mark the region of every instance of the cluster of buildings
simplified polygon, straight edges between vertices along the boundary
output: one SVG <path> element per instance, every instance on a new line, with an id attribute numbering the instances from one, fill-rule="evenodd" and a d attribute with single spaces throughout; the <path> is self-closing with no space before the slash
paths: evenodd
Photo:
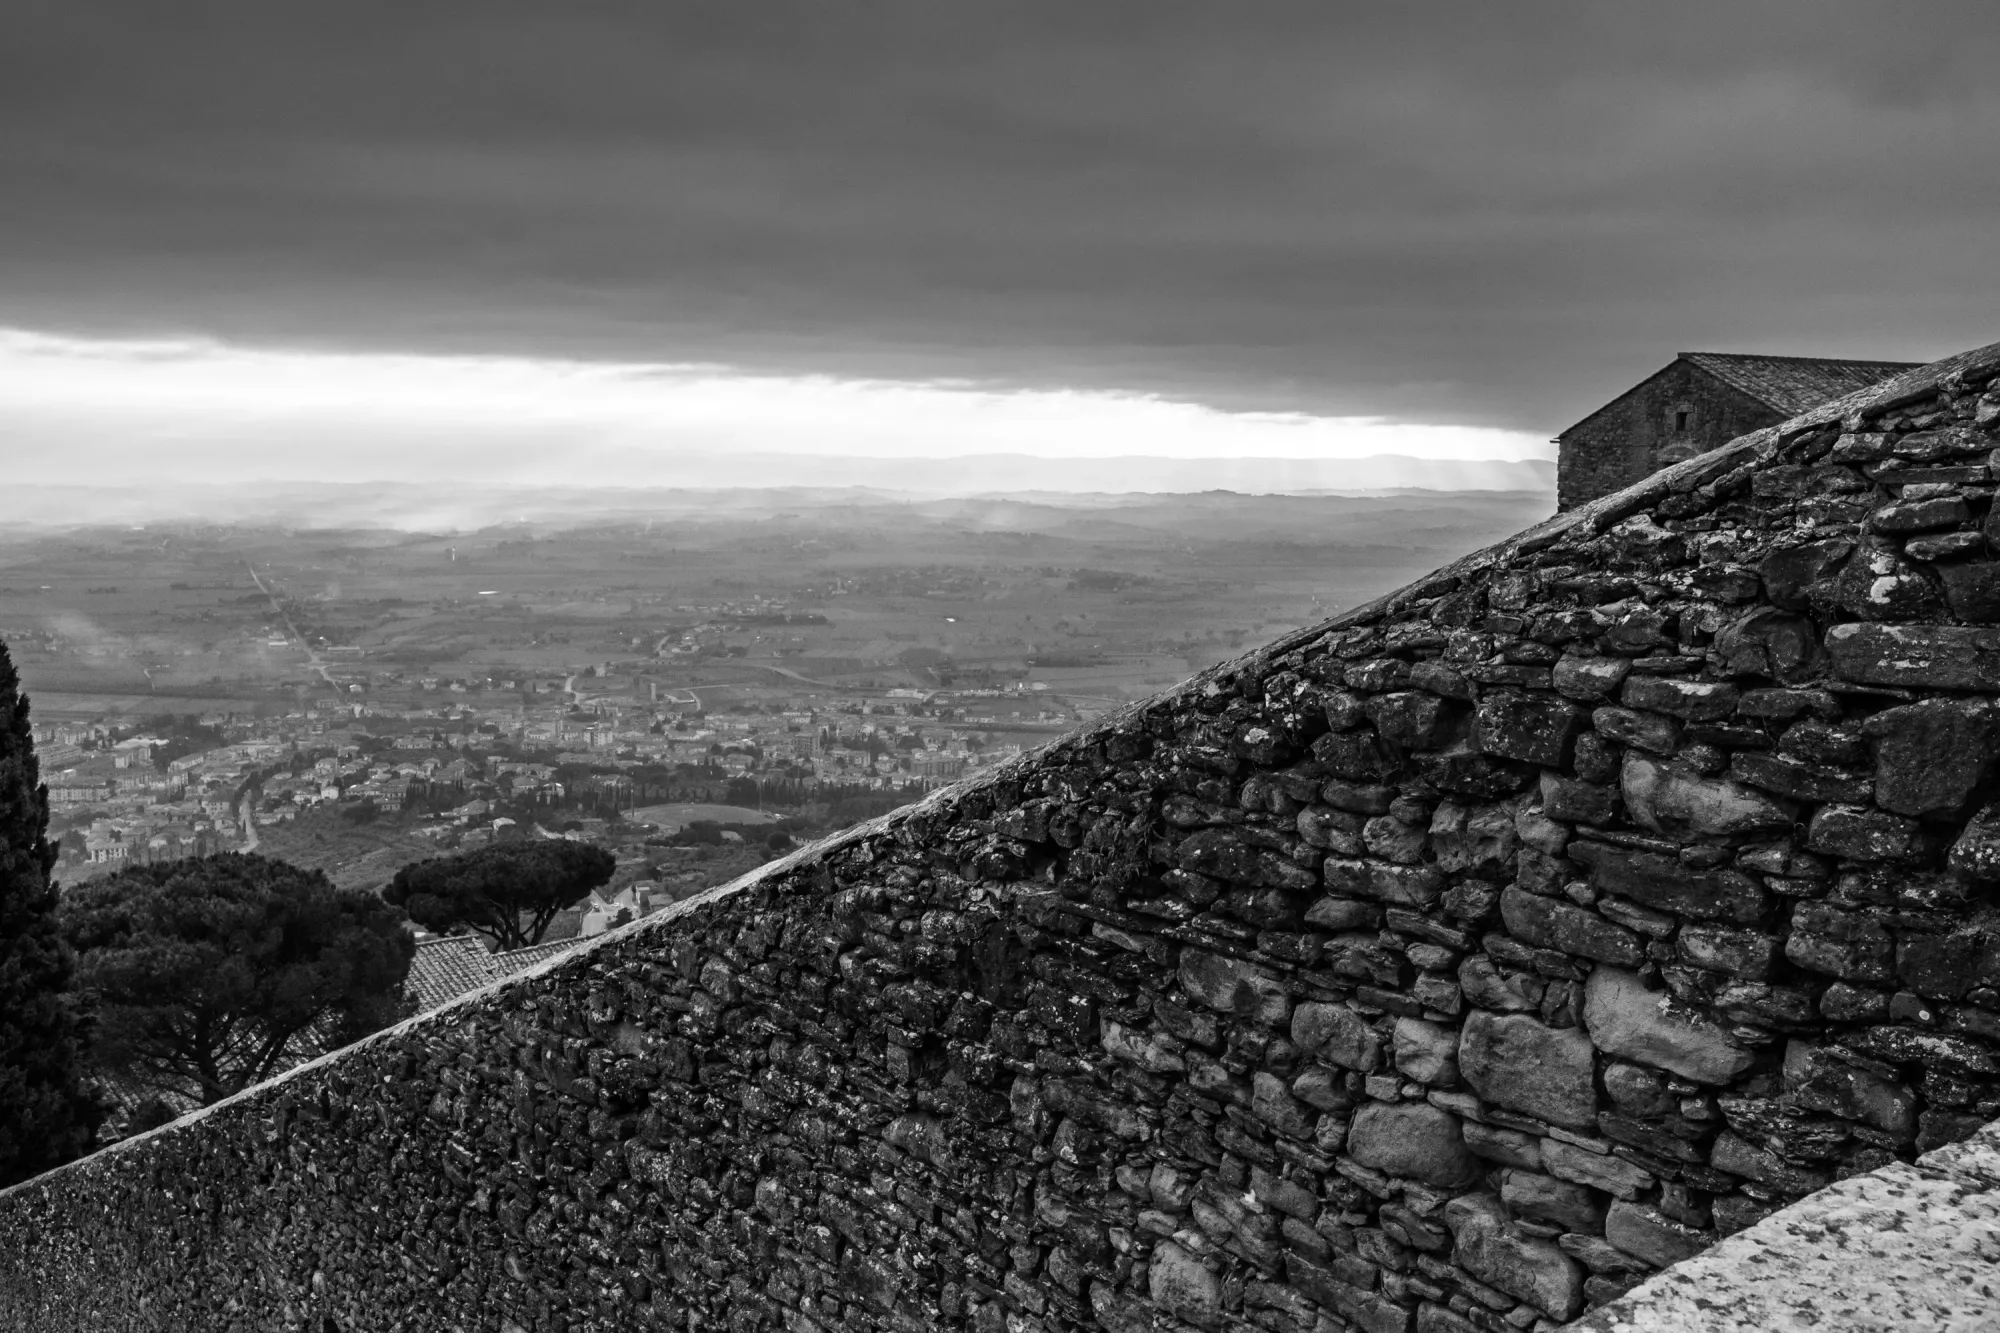
<path id="1" fill-rule="evenodd" d="M 34 732 L 63 865 L 91 870 L 251 846 L 259 828 L 291 821 L 318 807 L 337 806 L 367 816 L 402 813 L 422 796 L 425 832 L 469 834 L 512 821 L 503 811 L 521 805 L 623 807 L 669 798 L 659 789 L 677 776 L 708 783 L 708 799 L 722 801 L 746 779 L 764 797 L 789 804 L 858 793 L 918 794 L 1005 760 L 1074 724 L 1075 716 L 1055 697 L 1025 689 L 945 692 L 903 689 L 867 694 L 805 693 L 708 711 L 694 693 L 666 691 L 638 676 L 620 677 L 608 669 L 566 677 L 562 689 L 523 694 L 496 681 L 458 696 L 422 688 L 322 700 L 285 713 L 210 713 L 158 734 L 98 722 L 55 722 Z"/>
<path id="2" fill-rule="evenodd" d="M 151 734 L 121 735 L 105 723 L 56 725 L 34 729 L 41 774 L 49 794 L 52 836 L 63 864 L 109 866 L 171 860 L 235 848 L 243 842 L 235 811 L 245 780 L 284 750 L 283 745 L 249 740 L 207 748 L 201 753 L 157 763 L 155 755 L 169 747 L 167 739 Z"/>

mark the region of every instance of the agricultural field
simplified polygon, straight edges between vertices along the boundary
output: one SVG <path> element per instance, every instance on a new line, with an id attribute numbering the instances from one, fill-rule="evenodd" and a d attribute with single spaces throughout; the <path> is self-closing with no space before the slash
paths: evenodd
<path id="1" fill-rule="evenodd" d="M 721 825 L 764 825 L 776 822 L 776 817 L 764 811 L 722 804 L 698 803 L 675 803 L 649 806 L 625 811 L 625 822 L 650 824 L 670 833 L 693 823 L 706 822 Z"/>
<path id="2" fill-rule="evenodd" d="M 617 852 L 621 883 L 652 879 L 677 896 L 749 869 L 797 841 L 869 818 L 1020 754 L 1250 646 L 1364 600 L 1539 516 L 1545 495 L 1251 497 L 1227 494 L 916 501 L 857 492 L 658 495 L 648 509 L 440 533 L 379 527 L 168 525 L 0 535 L 0 625 L 31 699 L 65 880 L 76 881 L 140 860 L 243 848 L 325 871 L 342 886 L 377 889 L 409 860 L 511 837 L 581 836 Z"/>
<path id="3" fill-rule="evenodd" d="M 677 693 L 705 707 L 802 691 L 993 686 L 1027 682 L 1098 708 L 1154 691 L 1238 650 L 1372 596 L 1547 513 L 1541 493 L 1427 493 L 1382 497 L 1241 496 L 1232 493 L 918 501 L 856 492 L 662 493 L 650 518 L 510 524 L 469 532 L 190 525 L 12 534 L 0 541 L 0 630 L 32 690 L 67 710 L 157 710 L 158 698 L 280 708 L 335 687 L 416 688 L 425 676 L 459 679 L 467 690 L 520 695 L 566 689 L 580 702 L 611 687 Z"/>

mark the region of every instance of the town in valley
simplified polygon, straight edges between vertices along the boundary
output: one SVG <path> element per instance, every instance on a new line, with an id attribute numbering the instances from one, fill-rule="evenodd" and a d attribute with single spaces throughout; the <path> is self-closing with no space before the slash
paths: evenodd
<path id="1" fill-rule="evenodd" d="M 1546 497 L 1512 493 L 1376 497 L 1146 496 L 931 502 L 869 494 L 665 496 L 653 515 L 499 523 L 468 531 L 158 523 L 132 527 L 13 531 L 0 547 L 0 628 L 27 686 L 61 882 L 76 883 L 134 863 L 252 849 L 372 890 L 414 860 L 512 839 L 569 838 L 599 843 L 619 858 L 614 879 L 552 928 L 551 937 L 595 933 L 751 869 L 800 842 L 894 808 L 999 763 L 1250 646 L 1397 584 L 1466 542 L 1465 530 L 1501 532 L 1533 516 Z"/>

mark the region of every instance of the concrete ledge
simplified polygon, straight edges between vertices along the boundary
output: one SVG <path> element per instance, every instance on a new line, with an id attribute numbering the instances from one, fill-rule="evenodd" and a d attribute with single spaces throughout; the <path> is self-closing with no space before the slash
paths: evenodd
<path id="1" fill-rule="evenodd" d="M 1658 1275 L 1619 1300 L 1568 1326 L 1577 1333 L 1900 1333 L 1909 1330 L 1968 1333 L 2000 1329 L 2000 1122 L 1967 1141 L 1833 1185 Z"/>

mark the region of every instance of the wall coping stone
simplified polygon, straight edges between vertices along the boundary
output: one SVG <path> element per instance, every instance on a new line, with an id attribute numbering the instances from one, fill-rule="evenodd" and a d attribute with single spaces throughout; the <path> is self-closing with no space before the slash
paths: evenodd
<path id="1" fill-rule="evenodd" d="M 2000 1315 L 2000 1122 L 1962 1142 L 1831 1185 L 1674 1266 L 1568 1327 L 1574 1333 L 1834 1333 L 1923 1329 L 1966 1333 L 1993 1328 Z"/>

